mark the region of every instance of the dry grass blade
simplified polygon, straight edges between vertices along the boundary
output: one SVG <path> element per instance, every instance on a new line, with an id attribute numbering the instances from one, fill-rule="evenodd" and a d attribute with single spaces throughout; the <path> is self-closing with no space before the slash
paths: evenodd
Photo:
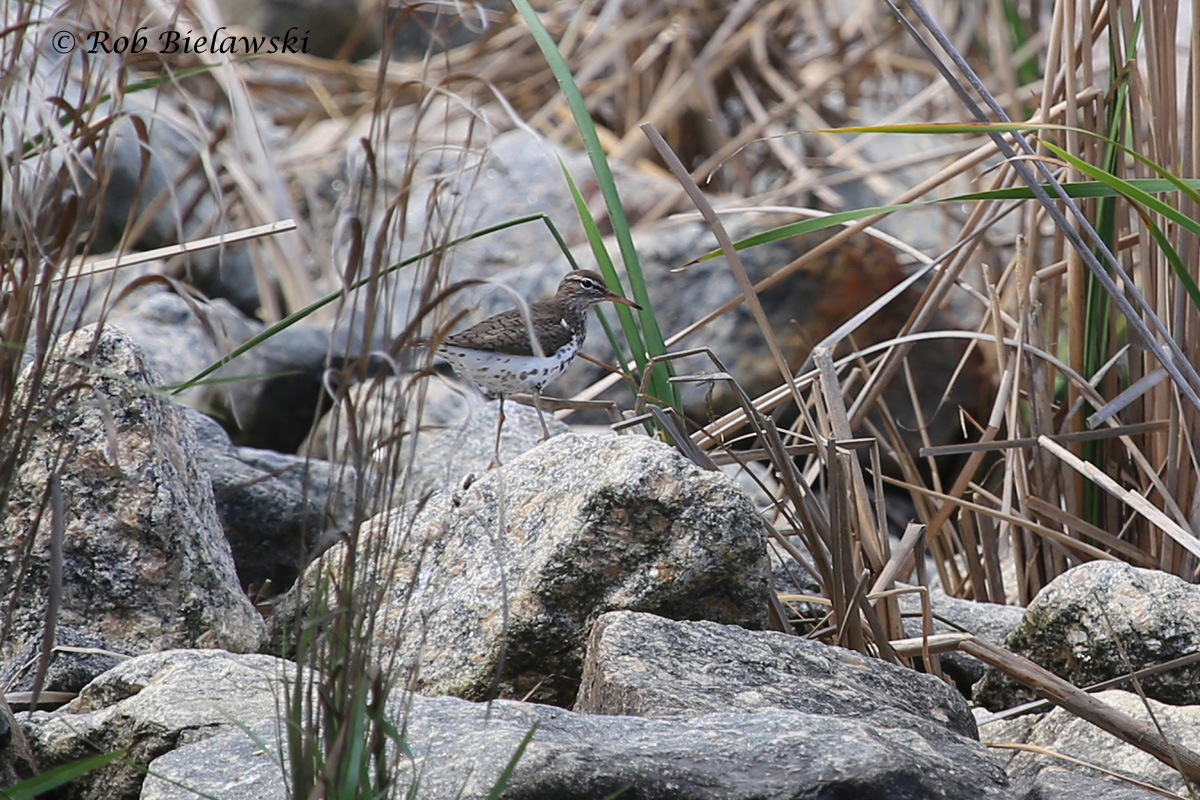
<path id="1" fill-rule="evenodd" d="M 1091 538 L 1127 558 L 1129 562 L 1144 568 L 1154 569 L 1158 562 L 1150 555 L 1122 539 L 1056 507 L 1039 497 L 1027 494 L 1023 499 L 1024 508 L 1034 514 L 1046 518 L 1077 532 L 1083 536 Z"/>
<path id="2" fill-rule="evenodd" d="M 1161 796 L 1178 800 L 1182 797 L 1174 792 L 1168 791 L 1147 782 L 1141 781 L 1094 763 L 1067 755 L 1046 747 L 1014 742 L 990 742 L 986 745 L 993 748 L 1014 750 L 1042 755 L 1089 768 L 1139 788 Z"/>
<path id="3" fill-rule="evenodd" d="M 58 707 L 73 700 L 78 696 L 78 692 L 50 691 L 43 690 L 39 687 L 37 691 L 19 692 L 6 692 L 3 696 L 4 703 L 26 705 L 33 707 L 40 705 L 46 705 Z"/>
<path id="4" fill-rule="evenodd" d="M 1082 689 L 1090 694 L 1116 687 L 1120 687 L 1134 679 L 1139 679 L 1191 666 L 1200 662 L 1200 652 L 1170 660 L 1170 661 L 1141 668 L 1130 673 L 1084 687 Z M 1046 700 L 1037 700 L 981 717 L 979 721 L 981 725 L 1035 711 L 1045 710 L 1051 703 Z"/>
<path id="5" fill-rule="evenodd" d="M 1120 739 L 1152 755 L 1172 768 L 1179 768 L 1182 774 L 1190 780 L 1200 780 L 1200 754 L 1167 741 L 1151 726 L 1139 721 L 1093 697 L 1025 658 L 973 636 L 958 643 L 958 649 L 1005 673 L 1053 703 L 1088 721 Z"/>
<path id="6" fill-rule="evenodd" d="M 925 534 L 926 526 L 914 522 L 909 524 L 903 536 L 891 554 L 887 562 L 880 571 L 870 591 L 872 595 L 892 588 L 893 583 L 905 560 L 909 558 L 917 548 Z"/>
<path id="7" fill-rule="evenodd" d="M 921 637 L 917 637 L 891 641 L 890 644 L 897 654 L 907 657 L 921 657 L 927 654 L 942 654 L 957 651 L 962 643 L 972 638 L 972 634 L 962 633 L 944 633 Z"/>
<path id="8" fill-rule="evenodd" d="M 993 134 L 993 139 L 1001 152 L 1032 191 L 1073 249 L 1127 320 L 1152 350 L 1158 350 L 1159 361 L 1175 380 L 1179 389 L 1195 409 L 1200 411 L 1200 377 L 1174 338 L 1084 214 L 1045 165 L 1038 161 L 1033 161 L 1039 172 L 1038 177 L 999 134 Z M 991 111 L 1003 122 L 1010 121 L 974 71 L 917 0 L 906 1 L 972 86 L 989 104 Z M 936 64 L 977 119 L 982 122 L 991 121 L 932 51 L 928 50 L 932 62 Z M 1043 182 L 1049 184 L 1055 196 L 1072 214 L 1074 225 L 1051 199 L 1051 195 L 1042 188 Z M 1027 156 L 1035 156 L 1035 150 L 1019 132 L 1013 137 Z M 1093 251 L 1093 247 L 1106 260 L 1103 267 Z M 905 24 L 911 26 L 897 8 L 897 17 Z M 1117 286 L 1113 274 L 1123 282 L 1124 290 Z M 915 37 L 924 44 L 916 30 L 912 29 Z"/>
<path id="9" fill-rule="evenodd" d="M 736 463 L 742 463 L 769 459 L 773 452 L 764 448 L 740 450 L 735 454 L 729 453 L 715 453 L 712 457 L 715 463 L 721 466 Z M 792 457 L 817 455 L 821 448 L 820 444 L 795 444 L 785 445 L 781 451 Z M 848 450 L 869 450 L 877 446 L 877 439 L 858 438 L 837 442 L 840 448 Z M 716 441 L 701 441 L 703 445 L 715 445 Z M 726 376 L 726 380 L 732 380 L 731 376 Z"/>
<path id="10" fill-rule="evenodd" d="M 880 572 L 888 556 L 885 532 L 877 529 L 865 506 L 867 492 L 861 469 L 853 455 L 847 454 L 847 458 L 853 466 L 846 474 L 853 485 L 847 488 L 855 499 L 854 512 L 857 516 L 857 524 L 853 527 L 860 532 L 859 540 L 866 558 L 874 571 Z M 820 376 L 820 388 L 831 430 L 831 441 L 839 441 L 853 437 L 841 390 L 831 353 L 825 346 L 814 347 L 812 357 Z"/>
<path id="11" fill-rule="evenodd" d="M 201 252 L 205 250 L 295 230 L 297 226 L 294 220 L 286 219 L 280 221 L 184 242 L 177 244 L 134 253 L 123 253 L 116 257 L 80 260 L 70 268 L 69 272 L 53 277 L 56 282 L 82 279 L 125 267 L 162 260 L 185 254 Z"/>
<path id="12" fill-rule="evenodd" d="M 847 454 L 836 452 L 836 442 L 831 440 L 827 445 L 828 483 L 829 500 L 831 583 L 822 587 L 830 597 L 838 644 L 862 652 L 866 651 L 866 641 L 854 599 L 860 590 L 866 592 L 866 575 L 861 578 L 853 553 L 852 529 L 853 499 L 850 477 L 855 465 L 849 463 Z"/>
<path id="13" fill-rule="evenodd" d="M 1200 558 L 1200 543 L 1192 532 L 1184 529 L 1164 514 L 1161 510 L 1154 506 L 1139 493 L 1124 488 L 1109 476 L 1091 464 L 1083 461 L 1049 438 L 1044 436 L 1039 441 L 1042 447 L 1128 505 L 1144 516 L 1164 533 L 1189 552 Z"/>
<path id="14" fill-rule="evenodd" d="M 38 703 L 49 667 L 56 637 L 58 613 L 61 602 L 63 586 L 63 544 L 65 525 L 65 514 L 60 476 L 56 472 L 50 476 L 50 498 L 51 526 L 49 554 L 49 585 L 43 627 L 43 637 L 29 703 L 35 707 Z"/>
<path id="15" fill-rule="evenodd" d="M 743 300 L 748 304 L 783 380 L 787 385 L 791 385 L 791 373 L 766 314 L 730 237 L 711 204 L 658 131 L 649 123 L 642 123 L 640 126 L 659 154 L 682 185 L 712 231 L 742 291 Z M 797 392 L 793 399 L 801 406 L 802 401 Z"/>
<path id="16" fill-rule="evenodd" d="M 919 454 L 925 457 L 934 457 L 949 456 L 979 452 L 992 452 L 1023 448 L 1030 448 L 1038 446 L 1040 437 L 1026 437 L 1022 438 L 975 442 L 950 445 L 923 447 Z M 1051 441 L 1061 444 L 1067 444 L 1116 438 L 1165 430 L 1168 426 L 1168 422 L 1148 422 L 1142 423 L 1082 432 L 1048 436 Z"/>
<path id="17" fill-rule="evenodd" d="M 1100 560 L 1116 560 L 1115 556 L 1085 542 L 1077 540 L 1058 530 L 1042 525 L 1013 513 L 990 507 L 947 494 L 885 478 L 888 483 L 902 487 L 908 491 L 919 493 L 985 516 L 991 516 L 997 520 L 1022 528 L 1051 540 L 1067 549 L 1076 551 L 1081 555 Z"/>

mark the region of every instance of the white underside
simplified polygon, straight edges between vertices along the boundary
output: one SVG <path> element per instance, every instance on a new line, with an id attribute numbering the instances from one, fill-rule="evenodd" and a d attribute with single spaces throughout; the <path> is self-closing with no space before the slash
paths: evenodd
<path id="1" fill-rule="evenodd" d="M 444 344 L 438 348 L 438 353 L 453 365 L 458 373 L 467 377 L 480 386 L 501 394 L 540 392 L 542 387 L 562 374 L 570 364 L 578 349 L 577 345 L 569 342 L 553 356 L 542 357 L 513 355 L 499 357 L 499 354 L 467 350 Z"/>

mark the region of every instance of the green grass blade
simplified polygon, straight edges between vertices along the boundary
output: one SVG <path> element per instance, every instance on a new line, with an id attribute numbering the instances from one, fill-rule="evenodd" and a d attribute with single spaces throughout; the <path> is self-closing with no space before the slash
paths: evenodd
<path id="1" fill-rule="evenodd" d="M 1083 129 L 1051 123 L 1008 122 L 976 123 L 953 122 L 955 123 L 918 123 L 865 126 L 855 126 L 827 129 L 815 129 L 807 132 L 814 133 L 882 133 L 905 134 L 966 134 L 1023 132 L 1032 130 L 1055 131 L 1072 130 L 1083 135 L 1096 136 L 1094 132 Z"/>
<path id="2" fill-rule="evenodd" d="M 588 154 L 612 224 L 626 269 L 632 296 L 644 309 L 640 317 L 647 355 L 656 357 L 666 353 L 665 341 L 658 326 L 629 228 L 628 220 L 618 194 L 615 181 L 582 94 L 575 82 L 565 58 L 527 0 L 513 0 L 513 4 L 526 23 L 557 81 L 571 110 L 585 150 Z M 672 372 L 668 362 L 658 362 L 652 370 L 649 391 L 659 400 L 679 410 L 680 404 L 676 388 L 669 382 Z"/>
<path id="3" fill-rule="evenodd" d="M 1139 204 L 1168 218 L 1193 234 L 1200 235 L 1200 224 L 1172 207 L 1139 188 L 1130 181 L 1118 177 L 1081 159 L 1050 143 L 1041 143 L 1047 148 L 1072 166 L 1106 184 L 1131 201 Z"/>
<path id="4" fill-rule="evenodd" d="M 838 213 L 788 224 L 771 229 L 735 242 L 734 247 L 739 251 L 752 247 L 838 226 L 842 224 L 877 215 L 929 205 L 938 201 L 923 201 L 905 204 L 873 207 Z M 719 247 L 687 263 L 684 267 L 706 261 L 721 255 Z"/>
<path id="5" fill-rule="evenodd" d="M 1200 290 L 1192 277 L 1189 273 L 1176 249 L 1172 245 L 1164 232 L 1144 213 L 1138 210 L 1151 236 L 1162 250 L 1171 268 L 1189 296 L 1194 306 L 1200 310 Z"/>
<path id="6" fill-rule="evenodd" d="M 577 213 L 584 227 L 594 257 L 606 281 L 615 286 L 620 285 L 617 275 L 598 228 L 577 185 L 560 157 L 559 163 L 575 204 Z M 646 365 L 645 349 L 631 309 L 617 304 L 616 309 L 626 340 L 633 343 L 633 356 L 639 372 L 645 371 Z M 600 320 L 616 355 L 618 368 L 629 362 L 604 313 L 599 313 Z M 639 378 L 634 377 L 634 386 L 638 385 Z"/>
<path id="7" fill-rule="evenodd" d="M 1111 186 L 1129 200 L 1139 206 L 1158 213 L 1195 235 L 1200 236 L 1200 224 L 1174 208 L 1132 185 L 1129 181 L 1119 178 L 1068 153 L 1063 149 L 1048 143 L 1042 144 L 1068 163 L 1083 172 Z M 1164 235 L 1152 224 L 1149 229 L 1156 242 L 1161 246 L 1165 246 L 1164 251 L 1177 275 L 1195 306 L 1200 310 L 1200 291 Z M 1175 258 L 1171 261 L 1171 254 L 1175 254 Z"/>
<path id="8" fill-rule="evenodd" d="M 488 800 L 499 800 L 512 776 L 518 763 L 539 727 L 539 723 L 535 722 L 527 733 L 522 739 L 506 766 L 496 781 L 488 795 Z"/>
<path id="9" fill-rule="evenodd" d="M 871 207 L 838 213 L 779 226 L 735 242 L 734 247 L 739 250 L 826 229 L 873 216 L 946 203 L 1007 200 L 1033 200 L 1035 195 L 1027 186 L 969 193 L 933 200 L 894 205 Z M 1123 181 L 1124 185 L 1139 191 L 1143 197 L 1154 193 L 1187 192 L 1200 189 L 1200 179 L 1175 179 L 1165 177 L 1161 179 L 1134 179 Z M 1128 196 L 1121 188 L 1102 181 L 1088 181 L 1061 184 L 1071 198 L 1098 198 Z M 714 249 L 688 263 L 687 266 L 709 260 L 721 254 L 719 249 Z M 1042 184 L 1043 189 L 1050 191 L 1049 184 Z M 1162 208 L 1171 208 L 1161 203 Z"/>
<path id="10" fill-rule="evenodd" d="M 1022 186 L 957 195 L 945 198 L 937 202 L 959 202 L 985 200 L 1031 199 L 1035 196 L 1027 186 Z M 1200 179 L 1187 179 L 1176 182 L 1168 179 L 1141 178 L 1126 180 L 1129 184 L 1147 193 L 1164 193 L 1189 190 L 1200 190 Z M 1061 184 L 1069 196 L 1077 199 L 1114 197 L 1120 194 L 1116 189 L 1101 182 L 1082 181 Z M 1042 184 L 1042 189 L 1050 191 L 1049 185 Z"/>
<path id="11" fill-rule="evenodd" d="M 809 133 L 882 133 L 905 134 L 963 134 L 1015 132 L 1032 130 L 1047 131 L 1071 131 L 1080 135 L 1098 139 L 1116 147 L 1152 170 L 1195 202 L 1200 204 L 1200 187 L 1195 180 L 1185 180 L 1173 175 L 1167 170 L 1153 161 L 1120 142 L 1091 130 L 1050 123 L 933 123 L 929 124 L 913 124 L 847 127 L 834 129 L 814 129 Z M 1052 148 L 1048 143 L 1041 142 Z"/>
<path id="12" fill-rule="evenodd" d="M 29 800 L 85 775 L 127 755 L 127 751 L 119 750 L 86 757 L 72 762 L 55 767 L 0 791 L 0 797 L 4 800 Z"/>

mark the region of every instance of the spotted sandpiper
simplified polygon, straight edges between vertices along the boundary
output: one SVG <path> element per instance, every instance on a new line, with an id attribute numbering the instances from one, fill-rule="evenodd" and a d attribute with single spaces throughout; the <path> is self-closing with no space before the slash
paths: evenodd
<path id="1" fill-rule="evenodd" d="M 561 281 L 554 297 L 528 303 L 528 314 L 522 309 L 515 309 L 492 316 L 461 332 L 446 337 L 436 348 L 437 354 L 449 361 L 460 374 L 498 395 L 500 403 L 495 448 L 495 462 L 499 461 L 500 434 L 504 419 L 503 406 L 505 394 L 532 393 L 545 436 L 550 435 L 537 400 L 542 388 L 565 371 L 585 341 L 588 323 L 587 311 L 593 305 L 609 301 L 641 310 L 639 305 L 610 291 L 601 275 L 591 270 L 579 270 L 568 273 Z M 531 328 L 535 339 L 529 338 Z"/>

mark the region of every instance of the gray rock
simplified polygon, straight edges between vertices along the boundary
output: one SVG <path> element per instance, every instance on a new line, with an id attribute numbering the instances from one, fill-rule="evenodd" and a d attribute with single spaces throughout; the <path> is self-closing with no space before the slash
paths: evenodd
<path id="1" fill-rule="evenodd" d="M 1031 731 L 1045 714 L 1032 713 L 995 719 L 991 713 L 981 707 L 973 706 L 972 712 L 977 721 L 980 740 L 986 744 L 1021 743 L 1027 742 Z M 1007 770 L 1008 766 L 1019 751 L 1013 748 L 1001 747 L 993 748 L 993 754 L 997 762 Z"/>
<path id="2" fill-rule="evenodd" d="M 206 301 L 196 298 L 186 299 L 165 283 L 169 271 L 167 262 L 156 261 L 123 266 L 118 270 L 87 275 L 64 283 L 62 294 L 63 310 L 57 321 L 59 334 L 100 322 L 117 325 L 139 345 L 148 364 L 157 371 L 167 385 L 182 383 L 227 354 L 236 346 L 262 329 L 261 324 L 246 317 L 228 301 L 220 298 Z M 181 401 L 201 409 L 221 409 L 227 406 L 227 385 L 217 383 L 192 387 L 174 396 Z"/>
<path id="3" fill-rule="evenodd" d="M 137 343 L 150 367 L 158 372 L 166 386 L 183 383 L 226 355 L 261 329 L 261 325 L 246 318 L 228 302 L 220 299 L 205 303 L 187 300 L 160 284 L 153 284 L 140 288 L 106 310 L 106 321 L 119 327 Z M 223 408 L 228 404 L 223 398 L 228 389 L 226 383 L 193 386 L 176 396 L 180 401 L 201 409 Z"/>
<path id="4" fill-rule="evenodd" d="M 243 588 L 258 596 L 271 596 L 287 592 L 327 532 L 349 529 L 354 525 L 355 469 L 318 460 L 248 448 L 234 448 L 224 430 L 214 421 L 192 409 L 185 410 L 197 430 L 199 464 L 210 477 L 218 514 Z"/>
<path id="5" fill-rule="evenodd" d="M 494 457 L 499 405 L 497 400 L 481 398 L 466 387 L 449 388 L 444 384 L 431 386 L 421 424 L 422 433 L 413 444 L 411 497 L 456 487 L 470 474 L 482 475 L 489 467 Z M 504 419 L 500 440 L 500 463 L 508 463 L 542 443 L 544 436 L 536 408 L 507 400 L 504 405 Z M 554 419 L 552 412 L 543 412 L 551 437 L 569 432 L 568 425 Z"/>
<path id="6" fill-rule="evenodd" d="M 37 772 L 33 756 L 25 737 L 15 719 L 11 709 L 0 695 L 0 796 L 6 796 L 3 791 L 25 779 L 33 777 Z"/>
<path id="7" fill-rule="evenodd" d="M 133 247 L 146 250 L 173 244 L 201 235 L 211 235 L 213 228 L 228 230 L 221 188 L 210 184 L 208 171 L 193 168 L 192 159 L 210 136 L 190 115 L 176 111 L 174 105 L 130 93 L 121 96 L 121 108 L 107 111 L 115 116 L 104 150 L 108 163 L 94 165 L 97 174 L 104 174 L 103 201 L 91 252 L 101 252 L 116 247 L 128 230 L 130 219 L 146 220 Z M 242 243 L 190 253 L 186 261 L 185 279 L 211 298 L 225 297 L 245 313 L 253 313 L 260 304 L 258 284 L 249 249 Z M 144 139 L 131 120 L 136 115 L 145 125 Z M 262 116 L 256 121 L 265 129 L 271 126 L 270 120 Z M 270 286 L 275 277 L 265 270 L 262 278 Z"/>
<path id="8" fill-rule="evenodd" d="M 130 285 L 138 281 L 147 280 L 149 275 L 162 276 L 166 270 L 166 264 L 160 260 L 124 266 L 120 269 L 86 275 L 81 277 L 63 280 L 58 300 L 62 303 L 61 310 L 54 322 L 55 337 L 96 323 L 102 318 L 110 318 L 118 308 L 133 302 L 128 300 L 119 304 L 114 301 L 125 293 L 138 297 L 151 291 L 146 287 L 130 289 Z M 37 348 L 36 332 L 27 343 L 26 359 L 31 359 Z"/>
<path id="9" fill-rule="evenodd" d="M 152 391 L 161 382 L 145 364 L 135 344 L 117 328 L 109 326 L 100 332 L 88 327 L 58 342 L 49 356 L 49 372 L 34 401 L 29 447 L 17 472 L 0 541 L 0 561 L 11 566 L 0 584 L 0 594 L 13 602 L 13 633 L 24 639 L 38 636 L 50 587 L 50 514 L 39 515 L 52 473 L 61 480 L 64 517 L 62 594 L 58 622 L 135 652 L 179 646 L 207 646 L 241 650 L 257 649 L 265 624 L 238 586 L 230 551 L 217 518 L 209 480 L 190 455 L 196 450 L 195 433 L 179 408 Z M 21 396 L 32 391 L 28 368 L 17 389 Z"/>
<path id="10" fill-rule="evenodd" d="M 279 332 L 208 376 L 209 382 L 189 388 L 176 396 L 183 402 L 225 420 L 242 444 L 293 453 L 311 427 L 325 396 L 322 380 L 332 340 L 348 341 L 352 336 L 331 334 L 327 327 L 301 321 Z M 219 299 L 204 303 L 189 301 L 160 284 L 146 284 L 106 310 L 106 321 L 116 324 L 141 346 L 148 362 L 169 385 L 186 382 L 262 331 L 263 325 L 244 316 L 227 301 Z"/>
<path id="11" fill-rule="evenodd" d="M 346 331 L 331 331 L 328 326 L 302 322 L 279 331 L 221 369 L 217 377 L 236 379 L 223 385 L 221 414 L 238 445 L 294 453 L 309 433 L 321 410 L 329 406 L 323 381 L 328 360 L 340 360 L 330 354 L 357 348 L 354 335 Z"/>
<path id="12" fill-rule="evenodd" d="M 426 154 L 413 166 L 400 159 L 395 162 L 396 176 L 404 178 L 400 185 L 414 184 L 407 208 L 409 216 L 403 248 L 409 254 L 428 248 L 426 208 L 434 194 L 453 196 L 462 231 L 474 231 L 531 214 L 549 212 L 560 235 L 570 244 L 586 242 L 586 232 L 574 209 L 574 204 L 559 161 L 560 156 L 587 198 L 599 197 L 588 156 L 581 151 L 557 147 L 546 139 L 532 136 L 527 130 L 515 129 L 496 136 L 488 144 L 482 161 L 465 168 L 456 163 L 460 156 L 444 148 L 440 152 Z M 568 267 L 550 230 L 541 221 L 510 227 L 454 247 L 454 278 L 494 278 L 502 274 L 506 284 L 512 268 L 555 259 L 561 266 L 544 291 L 551 295 Z M 615 161 L 611 166 L 622 191 L 622 200 L 631 223 L 661 202 L 664 193 L 677 191 L 678 184 Z M 510 309 L 514 305 L 507 292 L 497 290 L 482 292 Z M 589 250 L 580 266 L 587 267 L 594 263 Z M 484 317 L 496 312 L 480 309 Z M 410 318 L 402 312 L 398 320 Z"/>
<path id="13" fill-rule="evenodd" d="M 392 39 L 394 57 L 405 59 L 420 58 L 428 52 L 436 53 L 474 41 L 498 23 L 488 23 L 488 12 L 496 13 L 508 10 L 507 4 L 498 0 L 481 0 L 476 3 L 454 7 L 442 5 L 436 6 L 403 6 L 396 12 L 399 16 Z"/>
<path id="14" fill-rule="evenodd" d="M 939 679 L 844 649 L 777 632 L 755 631 L 703 621 L 672 621 L 653 615 L 621 611 L 605 614 L 596 621 L 588 645 L 580 693 L 574 709 L 584 713 L 656 716 L 742 711 L 748 712 L 779 708 L 819 715 L 868 719 L 879 710 L 899 710 L 942 725 L 963 736 L 978 738 L 975 722 L 963 698 Z"/>
<path id="15" fill-rule="evenodd" d="M 142 786 L 140 800 L 195 800 L 199 792 L 225 800 L 292 800 L 284 770 L 272 745 L 280 742 L 280 727 L 272 721 L 250 726 L 249 732 L 220 734 L 170 751 L 154 759 L 149 766 L 149 772 Z M 263 749 L 260 741 L 272 746 L 271 750 Z"/>
<path id="16" fill-rule="evenodd" d="M 283 677 L 296 668 L 288 662 L 265 655 L 249 654 L 236 655 L 217 650 L 179 650 L 144 655 L 121 664 L 91 682 L 77 699 L 55 712 L 35 712 L 23 716 L 24 727 L 37 758 L 45 769 L 102 751 L 128 749 L 127 760 L 143 767 L 163 753 L 248 724 L 276 719 L 283 702 Z M 116 762 L 74 780 L 63 796 L 67 800 L 135 800 L 139 796 L 145 771 Z"/>
<path id="17" fill-rule="evenodd" d="M 1020 622 L 1025 610 L 1019 607 L 980 602 L 951 597 L 938 590 L 932 590 L 929 594 L 934 633 L 968 632 L 994 643 L 1002 643 Z M 951 678 L 964 696 L 970 697 L 973 685 L 983 677 L 987 666 L 973 657 L 959 652 L 949 652 L 939 656 L 944 673 Z M 922 635 L 921 599 L 915 594 L 903 594 L 898 596 L 901 611 L 904 616 L 904 628 L 906 636 L 917 637 Z"/>
<path id="18" fill-rule="evenodd" d="M 1195 612 L 1200 602 L 1200 588 L 1166 572 L 1136 568 L 1123 562 L 1097 561 L 1074 567 L 1043 588 L 1028 607 L 1020 623 L 1006 641 L 1007 648 L 1035 662 L 1077 686 L 1082 687 L 1128 674 L 1130 670 L 1168 661 L 1200 651 L 1200 619 Z M 1193 664 L 1139 679 L 1147 696 L 1176 705 L 1200 704 L 1200 665 Z M 991 668 L 975 688 L 975 701 L 994 711 L 1036 699 L 1032 692 Z"/>
<path id="19" fill-rule="evenodd" d="M 473 387 L 436 376 L 422 383 L 423 398 L 408 375 L 357 385 L 349 390 L 350 402 L 337 404 L 321 421 L 303 450 L 318 458 L 353 463 L 356 459 L 347 415 L 354 413 L 354 432 L 366 457 L 384 467 L 392 461 L 398 443 L 403 443 L 399 451 L 403 479 L 396 482 L 392 494 L 392 506 L 429 496 L 432 492 L 456 488 L 471 474 L 482 475 L 490 466 L 494 456 L 499 401 L 485 399 Z M 500 461 L 505 464 L 540 444 L 544 436 L 535 408 L 506 400 L 500 446 Z M 545 419 L 552 435 L 564 433 L 569 428 L 545 411 Z M 420 410 L 415 431 L 410 429 L 406 416 Z"/>
<path id="20" fill-rule="evenodd" d="M 1084 762 L 1080 764 L 1032 751 L 1015 751 L 1005 768 L 1015 786 L 1020 788 L 1025 797 L 1049 800 L 1096 800 L 1146 800 L 1161 796 L 1084 764 L 1091 764 L 1187 797 L 1185 782 L 1177 771 L 1152 756 L 1062 709 L 1055 708 L 1020 731 L 1007 722 L 999 726 L 985 725 L 980 728 L 984 742 L 1016 742 L 1046 749 Z M 1200 706 L 1170 706 L 1150 699 L 1149 705 L 1166 739 L 1193 750 L 1200 747 Z M 1110 690 L 1096 694 L 1097 699 L 1145 723 L 1152 722 L 1141 699 L 1132 692 Z"/>
<path id="21" fill-rule="evenodd" d="M 132 654 L 118 650 L 96 638 L 82 635 L 68 627 L 56 626 L 55 639 L 48 666 L 41 689 L 50 692 L 78 692 L 97 676 L 128 659 Z M 29 692 L 33 690 L 42 644 L 40 636 L 24 643 L 0 669 L 0 692 Z M 29 705 L 13 702 L 18 711 L 27 709 Z M 39 708 L 47 707 L 39 702 Z"/>
<path id="22" fill-rule="evenodd" d="M 504 798 L 592 800 L 625 790 L 621 797 L 642 800 L 754 800 L 820 798 L 887 798 L 891 800 L 996 800 L 1013 797 L 1003 773 L 980 744 L 898 711 L 880 711 L 870 722 L 775 709 L 752 713 L 712 713 L 682 719 L 597 716 L 508 701 L 479 704 L 453 698 L 413 698 L 403 725 L 411 752 L 419 755 L 421 798 L 485 798 L 531 728 L 537 727 L 504 792 Z M 231 787 L 222 797 L 282 800 L 286 795 L 273 752 L 254 745 L 244 732 L 223 735 L 164 755 L 150 765 L 157 777 L 148 777 L 141 800 L 182 800 L 193 795 L 164 779 L 203 790 Z M 401 795 L 413 779 L 406 759 L 399 760 L 395 786 Z M 277 734 L 265 724 L 254 731 L 267 742 L 277 742 Z"/>
<path id="23" fill-rule="evenodd" d="M 332 332 L 328 326 L 302 321 L 283 329 L 208 376 L 210 382 L 194 386 L 177 395 L 181 401 L 223 420 L 240 445 L 294 453 L 328 403 L 323 382 L 327 361 L 340 363 L 345 359 L 336 351 L 359 349 L 355 336 L 343 328 Z M 148 363 L 158 371 L 168 385 L 184 383 L 265 329 L 262 324 L 246 317 L 224 299 L 203 303 L 188 301 L 159 283 L 138 288 L 106 311 L 106 321 L 117 324 L 143 349 Z M 88 287 L 92 294 L 98 293 L 97 287 Z"/>
<path id="24" fill-rule="evenodd" d="M 363 527 L 356 560 L 360 582 L 388 589 L 377 614 L 373 646 L 414 670 L 410 684 L 422 693 L 484 698 L 497 695 L 522 697 L 536 688 L 535 697 L 565 705 L 575 697 L 585 642 L 595 617 L 610 609 L 642 610 L 674 618 L 705 619 L 754 627 L 765 625 L 767 604 L 766 549 L 762 523 L 744 495 L 723 475 L 698 469 L 671 447 L 646 438 L 563 434 L 479 478 L 467 488 L 435 495 L 416 515 L 411 507 L 382 515 Z M 330 577 L 340 570 L 346 551 L 332 549 L 319 563 Z M 277 610 L 271 621 L 275 631 L 292 630 L 295 607 Z M 388 571 L 367 572 L 373 553 L 387 552 Z M 311 597 L 320 574 L 314 565 L 300 584 Z"/>
<path id="25" fill-rule="evenodd" d="M 1084 775 L 1056 764 L 1048 764 L 1034 779 L 1024 786 L 1021 795 L 1025 800 L 1156 800 L 1164 795 L 1116 778 L 1096 777 L 1092 775 Z"/>

